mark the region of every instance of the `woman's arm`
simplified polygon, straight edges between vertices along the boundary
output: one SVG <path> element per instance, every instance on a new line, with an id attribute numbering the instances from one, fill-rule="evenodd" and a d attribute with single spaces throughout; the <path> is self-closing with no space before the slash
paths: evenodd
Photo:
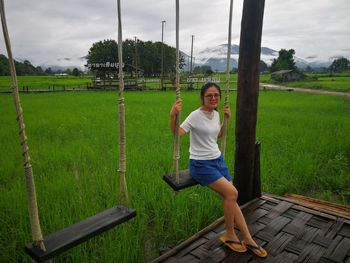
<path id="1" fill-rule="evenodd" d="M 231 112 L 229 106 L 225 106 L 223 110 L 224 112 L 225 117 L 226 115 L 227 123 L 228 123 L 231 116 Z M 221 129 L 218 135 L 219 139 L 221 137 L 223 133 L 223 128 L 224 124 L 225 123 L 221 124 Z"/>
<path id="2" fill-rule="evenodd" d="M 176 116 L 181 112 L 182 108 L 182 103 L 181 99 L 179 100 L 177 100 L 173 106 L 170 112 L 170 127 L 173 134 L 175 135 L 176 123 Z M 179 133 L 180 137 L 186 134 L 186 133 L 180 126 L 179 128 Z"/>

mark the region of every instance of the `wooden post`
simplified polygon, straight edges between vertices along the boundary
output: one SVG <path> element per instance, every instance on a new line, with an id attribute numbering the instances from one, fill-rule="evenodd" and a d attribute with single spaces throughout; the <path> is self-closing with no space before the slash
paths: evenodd
<path id="1" fill-rule="evenodd" d="M 259 81 L 259 67 L 261 47 L 261 40 L 265 0 L 244 0 L 241 28 L 238 74 L 237 102 L 236 117 L 236 129 L 235 133 L 236 137 L 235 162 L 235 173 L 234 184 L 239 191 L 238 203 L 241 205 L 256 197 L 253 194 L 256 182 L 254 180 L 254 171 L 255 149 L 257 113 L 258 103 Z"/>

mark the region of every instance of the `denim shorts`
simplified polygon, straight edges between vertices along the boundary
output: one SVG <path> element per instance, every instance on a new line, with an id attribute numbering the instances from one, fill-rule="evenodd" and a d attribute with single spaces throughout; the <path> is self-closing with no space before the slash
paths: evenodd
<path id="1" fill-rule="evenodd" d="M 223 155 L 222 154 L 219 158 L 210 160 L 198 160 L 190 159 L 190 162 L 189 169 L 191 177 L 203 186 L 206 186 L 214 182 L 222 177 L 225 177 L 228 181 L 232 180 L 230 175 L 226 164 L 224 160 Z"/>

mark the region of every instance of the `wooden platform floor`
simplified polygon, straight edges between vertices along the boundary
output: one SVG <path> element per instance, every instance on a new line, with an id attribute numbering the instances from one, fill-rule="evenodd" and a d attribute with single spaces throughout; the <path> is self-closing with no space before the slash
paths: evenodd
<path id="1" fill-rule="evenodd" d="M 219 219 L 209 226 L 171 250 L 154 260 L 154 262 L 184 263 L 211 262 L 274 262 L 278 263 L 301 262 L 319 262 L 324 263 L 343 262 L 350 263 L 350 218 L 346 216 L 342 216 L 321 212 L 308 206 L 304 206 L 291 199 L 269 195 L 265 195 L 260 198 L 254 200 L 242 207 L 242 210 L 254 239 L 268 251 L 269 255 L 266 259 L 259 258 L 250 252 L 238 253 L 232 251 L 222 244 L 217 238 L 224 233 L 224 227 L 223 218 Z"/>

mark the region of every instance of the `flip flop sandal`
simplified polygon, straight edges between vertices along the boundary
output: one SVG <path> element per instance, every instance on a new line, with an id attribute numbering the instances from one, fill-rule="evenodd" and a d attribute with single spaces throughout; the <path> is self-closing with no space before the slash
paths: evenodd
<path id="1" fill-rule="evenodd" d="M 242 242 L 246 248 L 250 250 L 252 252 L 257 256 L 263 258 L 267 257 L 268 253 L 260 246 L 257 246 L 246 244 Z"/>
<path id="2" fill-rule="evenodd" d="M 247 251 L 247 249 L 243 244 L 241 241 L 230 240 L 226 240 L 224 236 L 221 236 L 219 239 L 227 246 L 232 250 L 239 253 L 242 253 Z M 241 246 L 241 248 L 237 248 L 231 245 L 232 244 L 242 245 Z"/>

